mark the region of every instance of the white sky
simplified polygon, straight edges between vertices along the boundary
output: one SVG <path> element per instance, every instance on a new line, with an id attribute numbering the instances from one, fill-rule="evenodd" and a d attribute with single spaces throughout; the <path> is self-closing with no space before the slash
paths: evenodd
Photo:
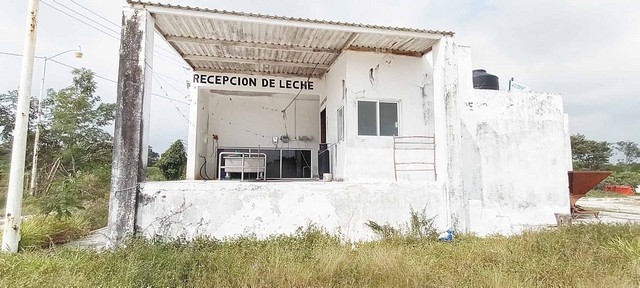
<path id="1" fill-rule="evenodd" d="M 640 143 L 640 11 L 640 1 L 632 0 L 591 1 L 587 0 L 546 0 L 530 1 L 508 0 L 415 0 L 376 1 L 342 0 L 306 1 L 298 0 L 270 1 L 240 0 L 230 1 L 162 0 L 163 3 L 295 17 L 454 31 L 459 44 L 472 46 L 474 68 L 481 68 L 501 78 L 501 88 L 506 87 L 510 76 L 537 91 L 559 93 L 564 96 L 565 110 L 569 114 L 571 133 L 584 133 L 589 139 L 610 141 L 629 140 Z M 111 23 L 121 23 L 121 7 L 127 3 L 123 0 L 41 0 L 36 55 L 50 56 L 82 45 L 83 59 L 75 59 L 72 53 L 64 54 L 53 59 L 72 66 L 89 68 L 104 78 L 116 80 L 118 67 L 119 28 Z M 188 115 L 189 106 L 154 96 L 152 100 L 150 143 L 156 151 L 163 152 L 175 139 L 186 139 L 189 122 L 181 115 Z M 161 48 L 155 50 L 154 71 L 160 73 L 159 80 L 154 79 L 153 92 L 184 101 L 187 94 L 186 81 L 188 76 L 181 59 Z M 3 0 L 0 11 L 0 52 L 22 54 L 27 8 L 27 0 Z M 0 54 L 0 93 L 16 89 L 19 81 L 21 57 Z M 48 61 L 45 87 L 58 90 L 71 83 L 70 68 Z M 116 85 L 108 80 L 97 78 L 98 94 L 107 102 L 115 102 Z M 34 68 L 33 95 L 38 95 L 43 60 L 36 60 Z M 106 32 L 105 34 L 58 11 L 46 4 L 53 6 Z M 157 36 L 156 43 L 163 48 L 169 47 Z M 95 23 L 67 9 L 72 9 L 99 23 Z M 93 14 L 77 3 L 105 18 L 108 22 Z"/>

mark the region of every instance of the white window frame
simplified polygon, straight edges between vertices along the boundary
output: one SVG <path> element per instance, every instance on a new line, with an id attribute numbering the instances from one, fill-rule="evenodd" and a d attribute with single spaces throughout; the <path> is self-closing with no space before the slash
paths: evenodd
<path id="1" fill-rule="evenodd" d="M 376 102 L 376 135 L 360 135 L 358 129 L 357 134 L 360 137 L 394 137 L 389 135 L 380 135 L 380 103 L 389 103 L 396 104 L 397 116 L 397 134 L 400 135 L 401 127 L 400 118 L 401 120 L 401 111 L 400 106 L 401 100 L 387 100 L 381 99 L 383 100 L 365 99 L 360 99 L 356 101 L 359 102 Z M 359 122 L 359 104 L 357 103 L 356 108 L 356 114 Z"/>

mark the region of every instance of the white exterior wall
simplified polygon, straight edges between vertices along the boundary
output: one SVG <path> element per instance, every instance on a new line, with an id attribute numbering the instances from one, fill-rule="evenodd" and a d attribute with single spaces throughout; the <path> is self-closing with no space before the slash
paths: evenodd
<path id="1" fill-rule="evenodd" d="M 548 94 L 483 90 L 476 90 L 473 99 L 464 99 L 461 113 L 464 163 L 460 163 L 465 179 L 465 189 L 469 197 L 470 231 L 482 235 L 497 233 L 508 235 L 532 226 L 549 225 L 557 224 L 553 213 L 569 213 L 568 168 L 571 164 L 567 155 L 571 149 L 565 144 L 569 136 L 566 129 L 561 96 Z"/>
<path id="2" fill-rule="evenodd" d="M 212 139 L 210 134 L 208 134 L 207 129 L 206 117 L 204 117 L 209 106 L 209 96 L 199 93 L 199 90 L 197 86 L 191 86 L 190 91 L 191 101 L 189 119 L 189 130 L 187 148 L 187 159 L 186 178 L 191 180 L 200 179 L 199 171 L 203 162 L 199 155 L 207 155 L 207 148 Z"/>
<path id="3" fill-rule="evenodd" d="M 259 238 L 282 234 L 292 234 L 300 227 L 306 227 L 313 224 L 323 227 L 327 232 L 341 236 L 343 240 L 354 241 L 375 240 L 375 234 L 365 223 L 370 220 L 381 224 L 389 224 L 395 227 L 406 227 L 410 220 L 411 211 L 420 212 L 425 211 L 428 218 L 436 217 L 436 225 L 443 223 L 435 208 L 442 202 L 439 184 L 434 182 L 360 183 L 334 182 L 329 183 L 315 182 L 306 182 L 244 183 L 224 181 L 215 183 L 181 181 L 177 182 L 149 182 L 142 185 L 138 205 L 136 231 L 146 237 L 160 236 L 166 239 L 175 239 L 181 237 L 191 240 L 195 237 L 204 235 L 219 238 L 253 235 Z"/>
<path id="4" fill-rule="evenodd" d="M 349 136 L 345 135 L 339 142 L 337 129 L 338 125 L 337 109 L 345 105 L 346 98 L 347 72 L 347 61 L 343 54 L 332 66 L 330 71 L 326 73 L 324 77 L 325 83 L 325 92 L 322 98 L 327 100 L 319 109 L 318 114 L 324 109 L 326 109 L 327 142 L 331 148 L 329 148 L 331 164 L 331 169 L 334 179 L 345 179 L 345 169 L 346 161 L 349 156 L 346 152 L 346 145 L 345 139 Z M 354 125 L 343 119 L 345 131 L 347 126 Z M 343 116 L 346 117 L 347 113 L 343 107 Z M 343 80 L 346 85 L 343 90 Z"/>
<path id="5" fill-rule="evenodd" d="M 304 94 L 287 113 L 289 136 L 314 136 L 314 141 L 304 144 L 312 149 L 313 170 L 316 175 L 319 137 L 319 112 L 327 108 L 327 142 L 336 145 L 331 149 L 333 178 L 344 179 L 344 183 L 271 183 L 251 185 L 223 184 L 221 194 L 203 186 L 183 187 L 167 184 L 172 189 L 147 186 L 144 193 L 150 196 L 159 191 L 167 198 L 143 209 L 140 221 L 150 226 L 139 231 L 173 236 L 199 232 L 201 225 L 204 235 L 223 237 L 249 233 L 265 236 L 271 234 L 288 233 L 312 220 L 331 231 L 348 230 L 348 239 L 370 239 L 371 233 L 362 223 L 371 220 L 394 224 L 405 220 L 410 207 L 419 209 L 428 204 L 430 212 L 437 216 L 438 227 L 454 227 L 459 230 L 484 235 L 496 233 L 513 234 L 529 227 L 556 224 L 554 213 L 569 213 L 569 199 L 567 172 L 571 167 L 568 124 L 559 95 L 482 90 L 472 89 L 471 48 L 456 45 L 452 38 L 445 37 L 435 45 L 433 51 L 421 58 L 354 51 L 344 53 L 322 80 L 326 86 L 316 95 Z M 281 111 L 293 95 L 278 93 L 258 96 L 251 94 L 236 95 L 232 92 L 209 91 L 208 86 L 197 97 L 198 108 L 207 112 L 198 115 L 197 128 L 205 127 L 206 137 L 220 134 L 220 146 L 263 146 L 272 149 L 271 137 L 284 135 L 284 124 Z M 399 136 L 436 136 L 437 178 L 398 174 L 399 183 L 394 181 L 393 136 L 358 136 L 357 100 L 376 100 L 397 102 L 399 106 Z M 194 206 L 185 221 L 169 227 L 151 223 L 161 215 L 171 215 L 181 205 Z M 337 109 L 344 105 L 345 141 L 337 142 Z M 194 146 L 193 150 L 211 155 L 211 142 L 204 146 Z M 298 148 L 293 140 L 289 147 Z M 162 192 L 173 189 L 180 193 Z M 285 206 L 292 210 L 283 212 Z"/>
<path id="6" fill-rule="evenodd" d="M 347 158 L 345 164 L 345 180 L 354 181 L 394 181 L 393 136 L 358 136 L 358 100 L 378 100 L 398 103 L 398 132 L 400 136 L 433 136 L 434 129 L 432 99 L 426 91 L 432 81 L 432 69 L 425 58 L 366 52 L 357 52 L 349 51 L 342 56 L 346 58 L 346 83 L 347 87 L 345 111 L 346 154 Z M 396 153 L 398 162 L 410 159 L 433 162 L 433 151 L 408 152 L 408 150 Z M 398 172 L 398 180 L 432 181 L 436 179 L 432 172 Z"/>

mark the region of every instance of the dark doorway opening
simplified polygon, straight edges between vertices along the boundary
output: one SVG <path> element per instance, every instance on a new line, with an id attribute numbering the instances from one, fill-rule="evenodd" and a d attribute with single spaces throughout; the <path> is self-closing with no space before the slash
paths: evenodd
<path id="1" fill-rule="evenodd" d="M 320 141 L 318 155 L 318 168 L 319 178 L 322 179 L 324 173 L 331 173 L 330 168 L 330 153 L 328 149 L 328 146 L 326 138 L 326 128 L 327 126 L 326 109 L 323 109 L 320 113 Z"/>

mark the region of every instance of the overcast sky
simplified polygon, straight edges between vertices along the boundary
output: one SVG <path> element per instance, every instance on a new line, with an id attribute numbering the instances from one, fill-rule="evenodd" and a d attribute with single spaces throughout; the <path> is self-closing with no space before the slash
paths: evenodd
<path id="1" fill-rule="evenodd" d="M 307 1 L 297 0 L 275 1 L 238 0 L 232 1 L 161 0 L 164 3 L 276 15 L 428 29 L 454 31 L 458 43 L 472 47 L 474 68 L 482 68 L 500 77 L 503 89 L 511 76 L 536 91 L 559 93 L 564 96 L 565 111 L 569 113 L 571 133 L 584 133 L 590 139 L 611 141 L 628 140 L 640 142 L 640 19 L 640 1 L 539 0 L 535 1 L 495 0 L 429 0 L 361 1 L 335 0 Z M 115 102 L 117 70 L 121 13 L 126 1 L 82 0 L 41 0 L 36 55 L 49 56 L 81 46 L 85 57 L 76 60 L 70 52 L 53 59 L 72 66 L 89 68 L 98 74 L 98 94 L 107 102 Z M 189 110 L 187 105 L 154 96 L 152 102 L 150 142 L 156 151 L 163 152 L 175 139 L 186 139 L 189 122 L 183 117 Z M 154 59 L 154 69 L 159 75 L 154 81 L 153 93 L 185 101 L 187 72 L 181 59 L 170 53 L 167 45 L 156 36 L 157 46 Z M 22 54 L 27 10 L 27 0 L 4 0 L 0 12 L 0 53 Z M 17 89 L 21 62 L 20 57 L 0 54 L 0 92 Z M 70 68 L 48 61 L 45 87 L 58 90 L 70 84 Z M 39 93 L 43 60 L 36 60 L 34 69 L 33 96 Z M 81 22 L 63 13 L 69 14 L 95 27 Z"/>

